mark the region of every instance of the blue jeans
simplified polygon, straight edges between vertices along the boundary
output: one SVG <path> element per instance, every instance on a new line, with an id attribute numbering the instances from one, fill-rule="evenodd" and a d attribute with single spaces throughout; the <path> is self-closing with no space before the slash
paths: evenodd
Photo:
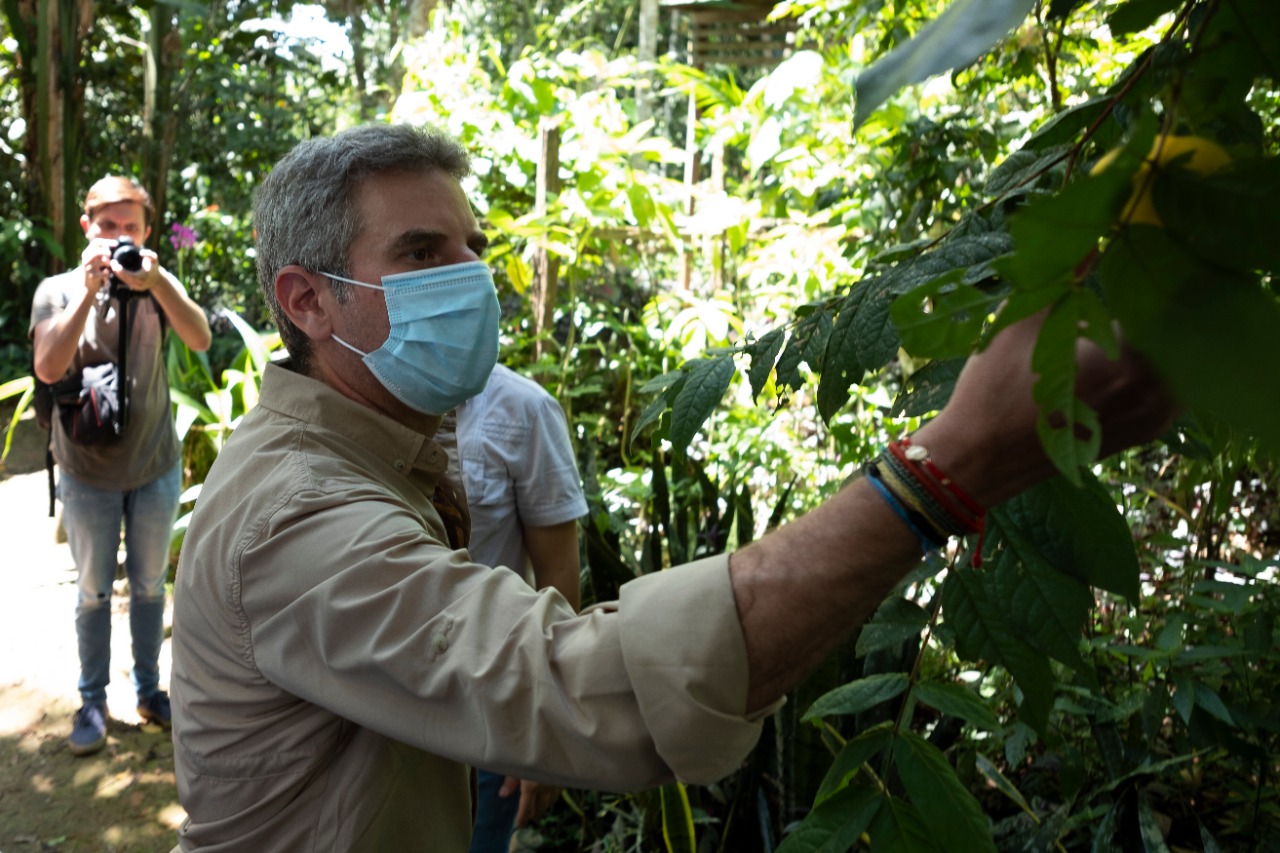
<path id="1" fill-rule="evenodd" d="M 159 691 L 159 653 L 164 638 L 165 584 L 168 572 L 170 546 L 181 487 L 181 466 L 177 462 L 171 470 L 144 486 L 128 491 L 101 489 L 88 485 L 63 471 L 57 491 L 64 508 L 62 521 L 78 575 L 79 596 L 76 611 L 76 628 L 81 669 L 79 689 L 83 703 L 105 703 L 110 674 L 112 587 L 116 576 L 122 523 L 126 553 L 126 570 L 130 591 L 130 623 L 134 661 L 132 677 L 140 701 Z"/>
<path id="2" fill-rule="evenodd" d="M 476 822 L 468 853 L 507 853 L 510 843 L 520 799 L 519 788 L 505 799 L 497 795 L 505 776 L 482 770 L 477 770 L 478 788 Z"/>

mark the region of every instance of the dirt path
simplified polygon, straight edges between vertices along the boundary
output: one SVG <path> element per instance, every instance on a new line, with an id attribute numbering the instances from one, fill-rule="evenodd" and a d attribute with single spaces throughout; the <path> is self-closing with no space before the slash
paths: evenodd
<path id="1" fill-rule="evenodd" d="M 76 758 L 65 748 L 72 715 L 79 706 L 77 687 L 78 663 L 74 625 L 76 574 L 66 545 L 55 542 L 56 522 L 47 517 L 47 481 L 43 466 L 43 435 L 30 420 L 22 422 L 15 437 L 15 447 L 0 470 L 0 501 L 4 591 L 0 604 L 0 853 L 31 851 L 169 851 L 184 815 L 177 799 L 172 767 L 173 748 L 168 733 L 153 725 L 143 725 L 137 715 L 129 671 L 131 664 L 127 600 L 117 595 L 113 606 L 112 673 L 108 692 L 109 722 L 107 748 L 93 756 Z M 169 645 L 167 639 L 161 655 L 162 683 L 168 683 Z M 0 409 L 5 424 L 9 414 Z"/>

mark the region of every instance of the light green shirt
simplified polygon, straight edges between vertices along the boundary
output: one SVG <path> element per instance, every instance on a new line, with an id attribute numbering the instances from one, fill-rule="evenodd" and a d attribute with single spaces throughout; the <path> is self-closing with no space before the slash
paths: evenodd
<path id="1" fill-rule="evenodd" d="M 679 780 L 708 784 L 734 771 L 759 736 L 759 715 L 744 716 L 747 688 L 745 650 L 724 556 L 641 578 L 624 586 L 619 600 L 576 615 L 556 592 L 535 593 L 515 573 L 491 571 L 449 547 L 430 497 L 448 462 L 444 447 L 306 377 L 272 364 L 265 375 L 259 405 L 244 419 L 212 468 L 185 538 L 175 594 L 172 689 L 177 783 L 188 818 L 179 834 L 179 850 L 466 850 L 471 824 L 469 765 L 565 786 L 628 790 Z"/>

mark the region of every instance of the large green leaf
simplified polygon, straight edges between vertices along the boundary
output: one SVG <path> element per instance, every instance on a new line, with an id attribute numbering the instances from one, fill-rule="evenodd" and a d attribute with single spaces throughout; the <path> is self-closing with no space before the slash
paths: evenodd
<path id="1" fill-rule="evenodd" d="M 1015 678 L 1022 690 L 1023 698 L 1020 708 L 1027 724 L 1039 732 L 1044 731 L 1053 702 L 1054 681 L 1048 657 L 1028 644 L 1019 634 L 1018 627 L 1009 616 L 1009 604 L 1001 600 L 988 572 L 962 570 L 949 573 L 943 587 L 943 604 L 947 622 L 954 634 L 957 653 L 969 660 L 984 660 L 1003 667 Z"/>
<path id="2" fill-rule="evenodd" d="M 924 81 L 934 75 L 972 62 L 1003 38 L 1028 15 L 1036 0 L 955 0 L 941 15 L 928 24 L 912 39 L 875 62 L 856 80 L 855 127 L 901 87 Z"/>
<path id="3" fill-rule="evenodd" d="M 906 379 L 891 408 L 891 415 L 895 417 L 918 417 L 943 408 L 950 398 L 958 378 L 966 362 L 964 357 L 929 362 Z"/>
<path id="4" fill-rule="evenodd" d="M 1015 190 L 1034 185 L 1037 179 L 1065 160 L 1074 146 L 1068 143 L 1064 143 L 1041 150 L 1037 150 L 1026 147 L 1012 153 L 991 172 L 986 181 L 984 189 L 988 196 L 996 197 Z"/>
<path id="5" fill-rule="evenodd" d="M 946 827 L 946 849 L 972 851 L 995 851 L 987 820 L 975 798 L 961 783 L 951 765 L 937 748 L 918 735 L 904 731 L 897 734 L 894 743 L 894 758 L 902 782 L 912 802 L 920 809 L 927 811 L 931 820 Z"/>
<path id="6" fill-rule="evenodd" d="M 1139 592 L 1139 566 L 1130 530 L 1106 488 L 1091 475 L 1085 475 L 1082 487 L 1074 487 L 1062 478 L 1053 478 L 990 510 L 987 522 L 1022 559 L 1040 560 L 1082 582 L 1137 601 Z"/>
<path id="7" fill-rule="evenodd" d="M 1230 425 L 1257 438 L 1274 451 L 1280 449 L 1280 398 L 1275 392 L 1274 367 L 1280 363 L 1280 307 L 1274 294 L 1262 287 L 1255 276 L 1243 275 L 1208 263 L 1190 253 L 1185 246 L 1161 229 L 1135 225 L 1108 247 L 1099 269 L 1108 302 L 1132 343 L 1150 359 L 1174 391 L 1190 406 L 1201 408 Z"/>
<path id="8" fill-rule="evenodd" d="M 798 366 L 805 361 L 815 371 L 821 371 L 821 356 L 832 327 L 832 322 L 829 309 L 823 304 L 799 320 L 792 332 L 778 361 L 776 382 L 780 388 L 784 386 L 795 390 L 803 385 Z"/>
<path id="9" fill-rule="evenodd" d="M 883 602 L 872 617 L 862 628 L 857 637 L 855 652 L 858 657 L 863 657 L 875 651 L 899 644 L 908 639 L 919 636 L 929 622 L 929 613 L 914 602 L 894 595 Z"/>
<path id="10" fill-rule="evenodd" d="M 672 404 L 671 439 L 673 451 L 677 456 L 683 455 L 693 438 L 721 401 L 736 371 L 734 363 L 729 355 L 711 359 L 697 359 L 686 365 L 688 376 Z"/>
<path id="11" fill-rule="evenodd" d="M 948 846 L 945 835 L 939 832 L 937 824 L 927 819 L 917 807 L 891 795 L 883 799 L 868 829 L 872 843 L 871 850 L 875 853 L 936 853 L 956 849 Z"/>
<path id="12" fill-rule="evenodd" d="M 1085 586 L 1067 574 L 1055 571 L 1033 554 L 1015 556 L 1011 548 L 998 553 L 991 568 L 994 588 L 1008 605 L 1010 619 L 1023 639 L 1034 648 L 1079 671 L 1091 674 L 1079 651 L 1083 628 L 1094 600 Z"/>
<path id="13" fill-rule="evenodd" d="M 745 351 L 750 360 L 750 366 L 747 373 L 753 400 L 758 399 L 766 384 L 776 362 L 784 341 L 785 329 L 777 328 L 770 331 L 746 347 Z"/>
<path id="14" fill-rule="evenodd" d="M 834 715 L 850 715 L 859 713 L 901 695 L 910 684 L 906 673 L 896 672 L 872 675 L 838 687 L 815 700 L 802 717 L 802 721 L 811 721 Z"/>
<path id="15" fill-rule="evenodd" d="M 822 361 L 822 372 L 817 395 L 819 414 L 827 424 L 848 400 L 850 386 L 861 382 L 865 370 L 858 357 L 858 347 L 855 323 L 856 311 L 851 306 L 840 310 L 827 341 L 826 348 Z M 846 299 L 844 305 L 849 306 L 851 299 Z"/>
<path id="16" fill-rule="evenodd" d="M 1113 359 L 1118 351 L 1107 312 L 1092 291 L 1070 287 L 1051 309 L 1040 330 L 1032 356 L 1032 369 L 1038 375 L 1032 394 L 1039 410 L 1037 427 L 1044 448 L 1059 470 L 1074 484 L 1080 484 L 1082 470 L 1096 460 L 1101 446 L 1101 426 L 1096 413 L 1076 396 L 1076 347 L 1078 338 L 1085 337 L 1101 345 Z"/>
<path id="17" fill-rule="evenodd" d="M 871 786 L 856 785 L 841 788 L 831 797 L 814 808 L 794 831 L 785 838 L 777 849 L 777 853 L 845 853 L 851 849 L 866 830 L 879 809 L 884 797 L 881 789 Z"/>
<path id="18" fill-rule="evenodd" d="M 1129 0 L 1112 12 L 1108 18 L 1107 23 L 1113 35 L 1119 36 L 1140 31 L 1152 25 L 1163 14 L 1180 5 L 1183 0 Z"/>
<path id="19" fill-rule="evenodd" d="M 976 727 L 988 731 L 997 731 L 1001 725 L 999 719 L 987 704 L 972 690 L 958 684 L 935 682 L 922 682 L 913 687 L 913 695 L 920 702 L 936 709 L 943 713 L 963 720 Z"/>

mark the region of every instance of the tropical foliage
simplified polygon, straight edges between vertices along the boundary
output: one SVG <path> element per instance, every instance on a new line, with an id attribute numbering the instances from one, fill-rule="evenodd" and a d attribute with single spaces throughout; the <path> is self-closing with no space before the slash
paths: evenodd
<path id="1" fill-rule="evenodd" d="M 569 413 L 593 511 L 583 527 L 585 601 L 608 600 L 629 577 L 743 545 L 831 494 L 888 440 L 908 432 L 944 404 L 964 360 L 1007 324 L 1039 311 L 1048 314 L 1035 354 L 1043 440 L 1062 475 L 991 512 L 985 534 L 926 560 L 774 718 L 744 768 L 720 784 L 621 796 L 571 790 L 551 816 L 519 836 L 526 850 L 1273 849 L 1280 838 L 1278 790 L 1276 449 L 1280 448 L 1280 399 L 1270 372 L 1280 362 L 1277 290 L 1280 10 L 1269 0 L 900 0 L 783 0 L 771 16 L 794 31 L 786 59 L 769 68 L 691 67 L 676 48 L 639 58 L 641 4 L 611 0 L 528 4 L 458 0 L 431 11 L 432 3 L 325 4 L 352 39 L 347 63 L 334 64 L 279 34 L 297 3 L 146 5 L 131 13 L 102 10 L 82 49 L 86 135 L 75 180 L 141 165 L 127 140 L 150 138 L 130 90 L 158 17 L 180 38 L 169 90 L 194 130 L 171 136 L 162 226 L 184 275 L 227 332 L 210 359 L 169 352 L 193 493 L 226 434 L 252 402 L 268 349 L 253 330 L 266 324 L 253 284 L 247 205 L 257 176 L 296 139 L 359 120 L 429 122 L 448 128 L 476 153 L 472 196 L 495 241 L 490 254 L 507 307 L 505 360 L 546 384 Z M 1161 443 L 1098 462 L 1094 414 L 1073 400 L 1075 346 L 1084 337 L 1114 351 L 1117 322 L 1189 405 Z M 0 334 L 18 376 L 26 299 L 67 243 L 31 197 L 18 193 L 0 247 L 11 288 L 0 300 Z M 1177 155 L 1150 169 L 1143 158 L 1184 135 L 1220 145 L 1232 163 L 1209 174 Z M 14 123 L 23 95 L 6 85 L 4 182 L 30 187 Z M 558 189 L 540 205 L 538 171 L 548 137 L 558 141 Z M 549 324 L 535 316 L 547 256 L 560 265 Z M 688 14 L 663 16 L 656 43 L 682 46 Z M 3 60 L 17 68 L 25 42 L 11 13 Z M 1160 224 L 1133 214 L 1133 195 L 1146 193 Z M 973 48 L 980 10 L 1000 33 Z M 687 184 L 690 151 L 707 180 Z"/>

